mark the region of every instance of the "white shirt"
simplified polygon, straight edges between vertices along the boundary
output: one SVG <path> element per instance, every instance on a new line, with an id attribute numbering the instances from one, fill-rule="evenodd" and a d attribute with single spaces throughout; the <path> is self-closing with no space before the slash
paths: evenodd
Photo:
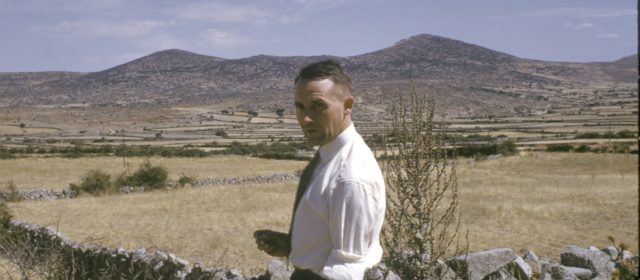
<path id="1" fill-rule="evenodd" d="M 292 264 L 298 268 L 311 270 L 329 279 L 362 279 L 366 269 L 378 263 L 383 255 L 379 239 L 385 212 L 385 188 L 382 173 L 373 154 L 352 124 L 331 142 L 319 147 L 320 161 L 293 217 L 292 238 L 292 249 L 289 257 Z"/>

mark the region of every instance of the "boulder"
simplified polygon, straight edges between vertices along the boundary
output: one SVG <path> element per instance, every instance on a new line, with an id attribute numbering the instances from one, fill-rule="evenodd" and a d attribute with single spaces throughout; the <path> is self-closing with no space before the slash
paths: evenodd
<path id="1" fill-rule="evenodd" d="M 588 269 L 592 272 L 591 279 L 596 279 L 601 280 L 610 279 L 615 265 L 610 260 L 610 256 L 601 251 L 597 251 L 581 248 L 573 245 L 571 246 L 567 246 L 561 254 L 561 264 L 565 266 L 584 268 Z"/>
<path id="2" fill-rule="evenodd" d="M 447 261 L 447 265 L 458 275 L 463 279 L 476 280 L 481 280 L 487 276 L 497 271 L 501 268 L 512 262 L 516 257 L 516 256 L 512 250 L 508 248 L 500 248 L 481 252 L 471 253 L 467 255 L 458 256 L 450 259 Z"/>
<path id="3" fill-rule="evenodd" d="M 547 262 L 545 261 L 541 261 L 541 274 L 540 280 L 578 280 L 577 276 L 563 266 L 559 264 Z"/>
<path id="4" fill-rule="evenodd" d="M 271 276 L 270 279 L 273 280 L 287 280 L 289 279 L 292 272 L 287 266 L 286 264 L 276 259 L 272 259 L 267 265 L 267 273 Z"/>
<path id="5" fill-rule="evenodd" d="M 591 270 L 583 268 L 573 267 L 565 267 L 565 270 L 575 275 L 578 279 L 583 280 L 587 280 L 591 279 L 592 274 Z"/>
<path id="6" fill-rule="evenodd" d="M 533 271 L 529 264 L 523 259 L 522 258 L 518 256 L 512 263 L 514 273 L 518 278 L 516 279 L 530 279 L 533 275 Z"/>
<path id="7" fill-rule="evenodd" d="M 541 268 L 540 261 L 537 255 L 532 251 L 528 250 L 523 256 L 522 258 L 529 266 L 534 274 L 540 274 Z"/>
<path id="8" fill-rule="evenodd" d="M 600 250 L 609 256 L 611 261 L 615 261 L 617 259 L 618 255 L 618 251 L 616 247 L 614 246 L 609 246 Z"/>

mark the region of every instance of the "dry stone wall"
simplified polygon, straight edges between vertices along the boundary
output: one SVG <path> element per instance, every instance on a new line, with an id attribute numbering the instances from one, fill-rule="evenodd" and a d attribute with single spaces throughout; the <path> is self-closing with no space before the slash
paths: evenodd
<path id="1" fill-rule="evenodd" d="M 192 187 L 218 186 L 221 185 L 231 185 L 261 183 L 273 183 L 289 181 L 296 181 L 299 179 L 299 175 L 295 173 L 277 173 L 273 174 L 252 176 L 231 177 L 219 178 L 200 178 L 193 181 Z M 69 189 L 63 189 L 62 191 L 58 191 L 51 189 L 44 189 L 22 190 L 18 190 L 14 193 L 4 192 L 0 192 L 0 200 L 9 200 L 9 197 L 16 197 L 21 200 L 52 200 L 69 198 L 73 198 L 76 196 L 75 192 Z M 119 189 L 122 194 L 140 192 L 144 192 L 144 187 L 135 187 L 125 186 Z M 177 187 L 177 182 L 173 181 L 168 183 L 170 187 Z"/>
<path id="2" fill-rule="evenodd" d="M 31 262 L 35 259 L 55 261 L 58 267 L 63 268 L 59 274 L 60 279 L 128 279 L 225 280 L 229 279 L 240 280 L 248 279 L 253 280 L 288 279 L 292 270 L 277 259 L 268 263 L 264 274 L 245 276 L 237 269 L 217 268 L 207 268 L 197 264 L 191 265 L 186 261 L 170 253 L 159 251 L 149 252 L 143 248 L 132 250 L 108 248 L 91 244 L 76 243 L 66 238 L 54 229 L 14 220 L 6 230 L 5 237 L 13 241 L 14 256 L 28 256 Z M 576 279 L 585 280 L 589 279 L 602 280 L 620 276 L 620 269 L 627 269 L 628 273 L 622 279 L 638 279 L 638 257 L 627 251 L 620 252 L 613 246 L 600 249 L 594 247 L 582 248 L 575 246 L 567 246 L 562 252 L 559 263 L 541 259 L 531 250 L 520 256 L 508 248 L 501 248 L 480 252 L 471 253 L 439 262 L 444 272 L 440 279 L 499 280 L 527 279 L 554 280 Z M 368 271 L 365 279 L 386 280 L 401 279 L 382 264 Z"/>
<path id="3" fill-rule="evenodd" d="M 139 279 L 196 280 L 225 280 L 264 279 L 265 276 L 245 277 L 237 270 L 222 268 L 206 268 L 199 265 L 191 265 L 186 261 L 170 253 L 160 251 L 148 252 L 144 249 L 128 250 L 121 248 L 114 249 L 90 244 L 77 243 L 68 239 L 51 227 L 44 227 L 20 221 L 11 221 L 3 238 L 5 253 L 11 254 L 13 259 L 21 256 L 27 258 L 19 261 L 30 266 L 39 265 L 35 260 L 46 264 L 49 269 L 56 268 L 55 279 Z M 7 247 L 11 247 L 12 251 L 6 251 Z"/>

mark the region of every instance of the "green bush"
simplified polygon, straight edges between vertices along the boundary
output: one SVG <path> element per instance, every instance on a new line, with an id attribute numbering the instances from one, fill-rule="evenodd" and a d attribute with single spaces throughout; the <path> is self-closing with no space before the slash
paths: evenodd
<path id="1" fill-rule="evenodd" d="M 0 159 L 9 159 L 14 158 L 14 155 L 6 148 L 2 146 L 0 146 Z"/>
<path id="2" fill-rule="evenodd" d="M 576 152 L 581 153 L 590 152 L 591 150 L 591 149 L 588 145 L 584 144 L 582 144 L 573 150 Z"/>
<path id="3" fill-rule="evenodd" d="M 516 154 L 518 151 L 516 146 L 514 142 L 510 140 L 507 140 L 497 145 L 497 149 L 498 153 L 504 156 L 510 156 Z"/>
<path id="4" fill-rule="evenodd" d="M 130 175 L 124 173 L 119 176 L 116 181 L 116 185 L 119 187 L 124 186 L 143 187 L 151 189 L 157 189 L 165 187 L 167 183 L 168 177 L 168 172 L 166 168 L 162 166 L 156 166 L 152 165 L 150 161 L 146 160 L 145 162 L 140 165 L 139 169 Z"/>
<path id="5" fill-rule="evenodd" d="M 78 194 L 83 193 L 88 193 L 93 195 L 97 195 L 106 193 L 111 192 L 114 190 L 113 184 L 111 182 L 111 176 L 98 169 L 88 172 L 83 178 L 81 184 L 70 184 L 70 189 Z"/>

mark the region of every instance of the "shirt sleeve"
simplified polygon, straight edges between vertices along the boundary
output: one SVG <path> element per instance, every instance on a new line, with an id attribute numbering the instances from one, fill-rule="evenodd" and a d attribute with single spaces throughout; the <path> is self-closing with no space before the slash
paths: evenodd
<path id="1" fill-rule="evenodd" d="M 329 225 L 333 248 L 320 274 L 329 279 L 362 279 L 367 266 L 364 261 L 369 251 L 375 235 L 379 234 L 375 227 L 377 219 L 381 219 L 379 211 L 379 196 L 376 192 L 375 186 L 369 185 L 356 181 L 346 181 L 338 183 L 329 200 Z"/>

